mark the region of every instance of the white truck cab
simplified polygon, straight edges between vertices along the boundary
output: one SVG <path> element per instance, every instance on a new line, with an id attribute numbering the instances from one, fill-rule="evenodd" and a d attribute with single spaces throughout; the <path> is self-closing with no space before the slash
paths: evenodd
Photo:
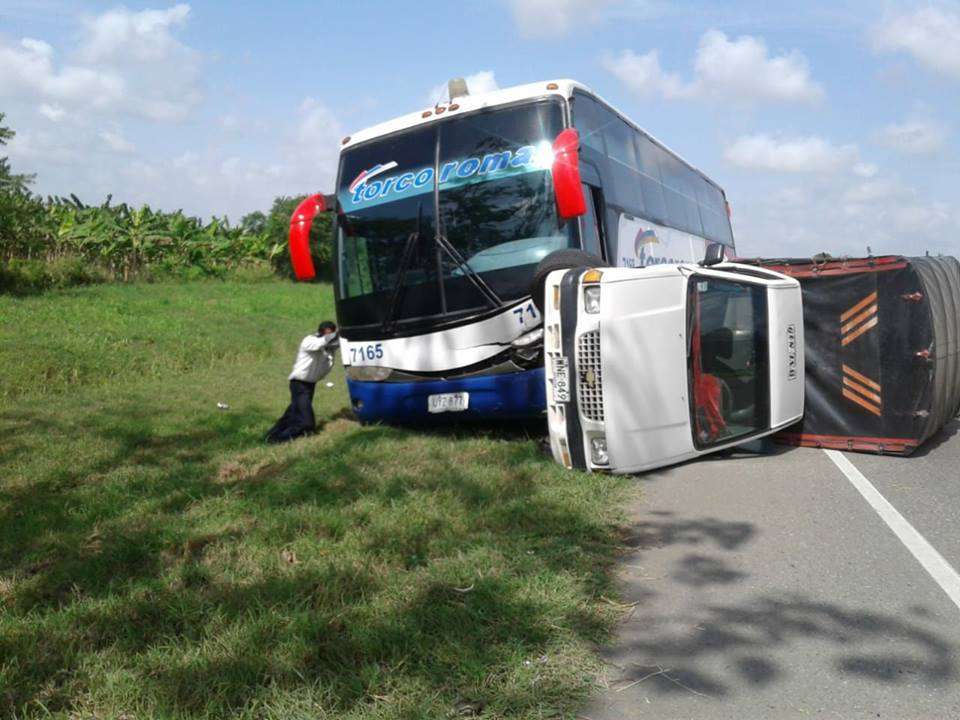
<path id="1" fill-rule="evenodd" d="M 547 277 L 544 301 L 545 380 L 550 443 L 555 460 L 569 468 L 630 474 L 672 464 L 766 436 L 801 419 L 804 407 L 804 348 L 800 283 L 780 273 L 727 261 L 707 266 L 692 264 L 656 265 L 640 268 L 612 268 L 556 270 Z"/>

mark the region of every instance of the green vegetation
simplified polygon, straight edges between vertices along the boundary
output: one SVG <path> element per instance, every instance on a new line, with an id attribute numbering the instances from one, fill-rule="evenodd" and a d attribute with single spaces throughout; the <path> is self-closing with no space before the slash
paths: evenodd
<path id="1" fill-rule="evenodd" d="M 317 435 L 279 448 L 261 445 L 262 434 L 286 404 L 286 376 L 298 339 L 333 311 L 329 286 L 230 281 L 87 287 L 19 299 L 0 297 L 0 698 L 0 716 L 86 718 L 330 718 L 573 717 L 598 667 L 592 648 L 614 621 L 609 569 L 619 546 L 618 509 L 631 484 L 621 478 L 564 472 L 537 448 L 540 428 L 478 428 L 427 432 L 359 425 L 350 418 L 341 367 L 333 372 L 334 388 L 318 387 L 315 407 L 324 427 Z"/>
<path id="2" fill-rule="evenodd" d="M 23 295 L 45 290 L 117 280 L 222 277 L 257 268 L 280 275 L 290 274 L 287 238 L 291 213 L 303 196 L 275 198 L 269 214 L 253 212 L 233 226 L 227 218 L 212 217 L 207 223 L 179 212 L 164 213 L 145 206 L 136 209 L 125 204 L 114 205 L 109 197 L 99 206 L 86 206 L 78 197 L 41 199 L 28 190 L 33 177 L 13 173 L 6 158 L 0 158 L 0 293 Z M 319 215 L 312 231 L 314 260 L 319 273 L 329 275 L 332 253 L 329 216 Z M 13 131 L 3 126 L 3 116 L 0 112 L 0 147 L 15 135 Z"/>

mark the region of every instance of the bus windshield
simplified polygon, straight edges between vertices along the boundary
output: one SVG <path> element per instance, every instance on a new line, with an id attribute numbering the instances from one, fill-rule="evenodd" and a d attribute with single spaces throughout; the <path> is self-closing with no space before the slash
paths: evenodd
<path id="1" fill-rule="evenodd" d="M 401 132 L 343 152 L 339 172 L 337 242 L 339 268 L 338 311 L 342 326 L 376 331 L 392 320 L 401 328 L 418 329 L 491 309 L 494 300 L 511 301 L 527 294 L 534 266 L 551 251 L 571 246 L 574 222 L 562 226 L 556 214 L 551 175 L 552 141 L 563 128 L 562 104 L 556 100 L 476 113 Z"/>

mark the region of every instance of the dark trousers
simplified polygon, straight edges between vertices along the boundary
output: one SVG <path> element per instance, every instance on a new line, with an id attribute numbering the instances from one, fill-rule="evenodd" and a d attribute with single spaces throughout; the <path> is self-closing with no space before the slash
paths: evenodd
<path id="1" fill-rule="evenodd" d="M 289 405 L 282 416 L 267 433 L 266 440 L 270 443 L 283 443 L 314 432 L 316 428 L 316 423 L 312 405 L 315 388 L 315 384 L 293 379 L 289 381 L 291 400 Z"/>

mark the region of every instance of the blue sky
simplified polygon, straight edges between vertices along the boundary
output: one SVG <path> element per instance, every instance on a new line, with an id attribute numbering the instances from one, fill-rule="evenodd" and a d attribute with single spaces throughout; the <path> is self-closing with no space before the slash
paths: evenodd
<path id="1" fill-rule="evenodd" d="M 960 3 L 870 2 L 791 3 L 624 0 L 489 0 L 482 2 L 272 2 L 110 3 L 63 0 L 0 0 L 0 108 L 19 135 L 6 150 L 16 170 L 37 173 L 36 191 L 46 194 L 74 193 L 92 203 L 112 192 L 114 199 L 236 219 L 253 209 L 266 209 L 275 195 L 331 189 L 339 138 L 355 130 L 428 105 L 432 89 L 457 75 L 470 77 L 475 90 L 566 76 L 584 82 L 725 187 L 733 209 L 734 229 L 741 254 L 866 253 L 960 252 L 960 101 Z"/>

